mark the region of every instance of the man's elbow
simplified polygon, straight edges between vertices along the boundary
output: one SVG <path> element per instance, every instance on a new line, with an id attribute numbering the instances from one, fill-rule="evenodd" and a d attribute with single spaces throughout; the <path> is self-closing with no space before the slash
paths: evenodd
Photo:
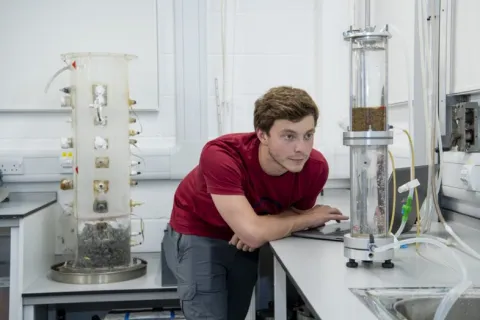
<path id="1" fill-rule="evenodd" d="M 247 246 L 251 248 L 256 249 L 262 246 L 269 241 L 265 238 L 265 236 L 261 224 L 257 222 L 249 225 L 246 229 L 245 235 L 241 238 L 242 242 L 246 244 Z"/>
<path id="2" fill-rule="evenodd" d="M 257 249 L 263 246 L 263 245 L 268 242 L 259 237 L 250 237 L 245 241 L 241 241 L 244 242 L 249 248 L 256 249 Z"/>

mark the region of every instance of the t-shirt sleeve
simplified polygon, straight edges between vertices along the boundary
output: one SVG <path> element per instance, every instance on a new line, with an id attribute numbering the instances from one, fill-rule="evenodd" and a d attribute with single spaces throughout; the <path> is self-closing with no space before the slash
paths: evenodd
<path id="1" fill-rule="evenodd" d="M 297 201 L 293 206 L 297 209 L 302 210 L 308 210 L 315 206 L 317 199 L 319 195 L 323 189 L 327 181 L 329 174 L 329 167 L 327 162 L 322 162 L 322 166 L 318 168 L 318 174 L 313 175 L 309 183 L 310 186 L 301 200 Z"/>
<path id="2" fill-rule="evenodd" d="M 206 183 L 207 192 L 211 194 L 230 195 L 243 195 L 244 191 L 242 185 L 242 171 L 237 159 L 230 153 L 226 150 L 216 145 L 212 145 L 204 148 L 200 157 L 200 167 Z"/>

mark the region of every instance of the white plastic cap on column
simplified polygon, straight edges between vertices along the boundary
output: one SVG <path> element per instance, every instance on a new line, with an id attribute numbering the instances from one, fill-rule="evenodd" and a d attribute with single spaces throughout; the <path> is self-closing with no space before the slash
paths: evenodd
<path id="1" fill-rule="evenodd" d="M 415 180 L 410 181 L 403 185 L 398 188 L 398 192 L 401 193 L 409 191 L 411 189 L 418 187 L 420 184 L 418 180 L 417 179 L 413 179 Z"/>

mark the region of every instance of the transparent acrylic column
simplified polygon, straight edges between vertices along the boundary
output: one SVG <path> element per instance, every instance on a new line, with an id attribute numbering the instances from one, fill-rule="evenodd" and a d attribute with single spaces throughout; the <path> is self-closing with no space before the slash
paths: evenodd
<path id="1" fill-rule="evenodd" d="M 388 235 L 386 210 L 388 206 L 387 196 L 388 180 L 388 143 L 372 143 L 388 130 L 387 110 L 386 106 L 388 86 L 387 78 L 388 62 L 387 37 L 377 36 L 369 36 L 351 39 L 351 83 L 352 87 L 351 116 L 350 128 L 352 132 L 362 136 L 364 141 L 363 145 L 351 145 L 351 152 L 351 237 L 358 237 L 384 237 Z"/>
<path id="2" fill-rule="evenodd" d="M 386 67 L 387 61 L 386 38 L 358 38 L 352 40 L 352 85 L 353 97 L 351 113 L 351 131 L 384 131 L 388 130 L 386 105 L 385 101 L 387 94 L 387 82 Z"/>
<path id="3" fill-rule="evenodd" d="M 350 218 L 351 220 L 351 237 L 368 237 L 372 235 L 375 237 L 383 237 L 387 236 L 388 230 L 387 202 L 388 188 L 387 146 L 351 146 L 351 153 L 352 172 L 351 183 L 351 210 Z"/>
<path id="4" fill-rule="evenodd" d="M 344 256 L 349 259 L 346 265 L 349 269 L 358 267 L 358 261 L 366 262 L 382 261 L 382 268 L 393 268 L 392 259 L 394 255 L 393 249 L 378 253 L 373 252 L 372 248 L 385 245 L 394 241 L 388 231 L 388 145 L 393 144 L 393 134 L 389 127 L 387 110 L 388 100 L 388 40 L 391 36 L 388 30 L 388 25 L 377 31 L 375 26 L 367 26 L 363 29 L 355 29 L 351 26 L 349 30 L 343 34 L 345 40 L 350 42 L 350 125 L 347 131 L 343 133 L 344 145 L 350 146 L 350 233 L 344 236 Z"/>
<path id="5" fill-rule="evenodd" d="M 118 54 L 108 54 L 75 53 L 64 55 L 64 59 L 70 62 L 75 61 L 76 68 L 71 72 L 72 122 L 74 134 L 73 138 L 74 184 L 74 213 L 77 223 L 77 247 L 74 268 L 112 268 L 129 266 L 131 259 L 130 181 L 131 167 L 129 129 L 129 106 L 128 63 L 134 56 Z"/>

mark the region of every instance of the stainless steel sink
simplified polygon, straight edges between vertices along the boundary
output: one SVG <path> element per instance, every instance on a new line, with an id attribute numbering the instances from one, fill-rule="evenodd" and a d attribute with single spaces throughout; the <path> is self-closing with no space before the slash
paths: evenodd
<path id="1" fill-rule="evenodd" d="M 429 297 L 431 298 L 416 298 L 408 299 L 398 302 L 394 306 L 395 310 L 405 317 L 406 319 L 425 320 L 429 320 L 433 319 L 437 308 L 442 298 L 441 297 L 437 298 Z M 478 319 L 480 316 L 480 297 L 475 297 L 465 296 L 459 298 L 448 314 L 446 320 Z"/>
<path id="2" fill-rule="evenodd" d="M 386 320 L 433 320 L 437 308 L 441 300 L 451 288 L 372 288 L 350 289 L 379 319 Z M 464 293 L 455 303 L 446 318 L 446 320 L 478 320 L 480 317 L 480 288 L 471 288 Z"/>

